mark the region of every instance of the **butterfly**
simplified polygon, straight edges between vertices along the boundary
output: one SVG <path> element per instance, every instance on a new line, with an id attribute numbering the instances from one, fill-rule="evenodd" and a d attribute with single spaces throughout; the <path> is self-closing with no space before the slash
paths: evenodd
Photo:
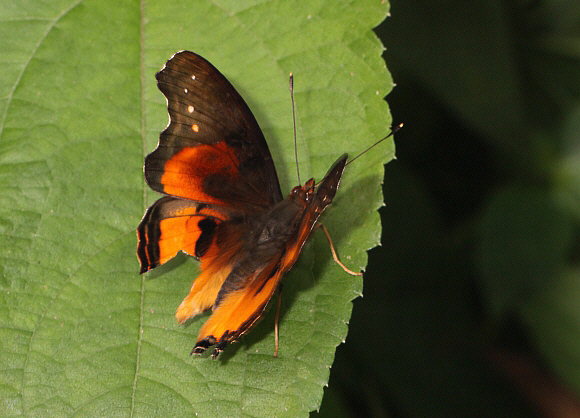
<path id="1" fill-rule="evenodd" d="M 201 329 L 191 353 L 201 353 L 213 346 L 212 358 L 216 358 L 225 347 L 249 330 L 263 314 L 283 276 L 295 263 L 318 218 L 334 197 L 347 161 L 347 154 L 341 155 L 318 184 L 312 178 L 301 186 L 294 187 L 285 199 L 282 194 L 275 167 L 262 131 L 248 106 L 229 81 L 207 60 L 190 51 L 180 51 L 174 55 L 156 75 L 158 87 L 167 99 L 169 124 L 161 134 L 156 149 L 146 157 L 144 169 L 146 182 L 152 189 L 165 195 L 147 209 L 137 229 L 137 254 L 143 273 L 165 263 L 181 251 L 201 260 L 201 273 L 194 281 L 188 294 L 177 309 L 176 320 L 181 323 L 211 308 L 213 312 Z M 278 351 L 279 302 L 276 318 L 276 356 Z M 322 227 L 329 241 L 334 259 L 344 268 L 338 259 L 327 231 Z"/>

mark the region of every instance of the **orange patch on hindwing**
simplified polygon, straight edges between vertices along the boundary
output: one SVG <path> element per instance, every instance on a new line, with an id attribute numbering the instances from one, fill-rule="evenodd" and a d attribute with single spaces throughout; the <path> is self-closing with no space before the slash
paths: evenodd
<path id="1" fill-rule="evenodd" d="M 176 314 L 177 321 L 181 323 L 213 306 L 217 298 L 218 293 L 232 269 L 233 265 L 236 261 L 235 257 L 241 244 L 238 234 L 234 231 L 230 231 L 226 239 L 222 242 L 218 242 L 217 234 L 214 235 L 212 241 L 201 259 L 201 274 L 194 280 L 189 293 L 184 299 L 178 308 Z"/>

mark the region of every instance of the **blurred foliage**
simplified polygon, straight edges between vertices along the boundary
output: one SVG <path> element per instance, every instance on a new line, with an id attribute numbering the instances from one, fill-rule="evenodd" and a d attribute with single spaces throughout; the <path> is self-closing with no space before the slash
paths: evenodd
<path id="1" fill-rule="evenodd" d="M 395 137 L 398 158 L 386 166 L 384 189 L 386 206 L 381 210 L 383 226 L 382 247 L 372 250 L 364 284 L 364 298 L 356 300 L 347 343 L 340 346 L 319 416 L 429 417 L 435 416 L 580 416 L 580 279 L 578 238 L 580 221 L 580 2 L 569 0 L 535 1 L 431 1 L 392 2 L 391 16 L 376 29 L 386 48 L 385 58 L 397 86 L 387 98 L 395 121 L 406 125 Z"/>

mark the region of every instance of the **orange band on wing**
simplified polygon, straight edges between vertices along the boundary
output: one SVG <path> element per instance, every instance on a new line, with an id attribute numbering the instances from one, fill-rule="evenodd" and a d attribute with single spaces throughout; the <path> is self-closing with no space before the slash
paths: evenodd
<path id="1" fill-rule="evenodd" d="M 216 341 L 220 341 L 224 337 L 232 342 L 249 329 L 254 322 L 259 319 L 262 313 L 272 296 L 282 275 L 280 269 L 272 274 L 272 268 L 267 268 L 261 272 L 261 277 L 253 279 L 252 285 L 228 294 L 221 302 L 218 307 L 206 322 L 198 334 L 197 343 L 210 336 L 214 337 Z"/>
<path id="2" fill-rule="evenodd" d="M 159 251 L 159 263 L 163 264 L 172 258 L 181 250 L 190 255 L 195 255 L 195 245 L 202 232 L 198 227 L 198 223 L 201 217 L 179 217 L 177 218 L 170 218 L 164 219 L 159 222 L 159 226 L 161 233 L 158 241 Z"/>
<path id="3" fill-rule="evenodd" d="M 213 145 L 198 145 L 194 147 L 185 147 L 170 158 L 165 164 L 161 182 L 164 186 L 164 192 L 170 195 L 186 197 L 193 200 L 210 204 L 224 205 L 224 202 L 204 192 L 204 181 L 213 176 L 218 175 L 231 181 L 237 179 L 239 175 L 237 167 L 238 162 L 228 148 L 224 140 Z"/>
<path id="4" fill-rule="evenodd" d="M 216 264 L 205 270 L 196 278 L 191 287 L 189 294 L 182 302 L 178 308 L 175 315 L 178 322 L 182 323 L 209 308 L 214 304 L 218 293 L 231 270 L 231 265 L 220 266 Z"/>
<path id="5" fill-rule="evenodd" d="M 176 312 L 176 318 L 179 324 L 213 306 L 217 298 L 218 293 L 232 269 L 236 260 L 235 255 L 237 254 L 242 243 L 239 237 L 239 230 L 229 230 L 226 238 L 222 241 L 213 241 L 201 259 L 201 265 L 202 273 L 196 278 L 191 287 L 188 295 L 182 302 Z"/>
<path id="6" fill-rule="evenodd" d="M 163 264 L 175 256 L 180 250 L 190 255 L 196 256 L 196 244 L 203 231 L 200 227 L 200 222 L 208 217 L 218 220 L 223 220 L 223 214 L 209 208 L 197 209 L 195 214 L 192 214 L 192 209 L 188 207 L 181 210 L 177 210 L 172 213 L 172 217 L 163 219 L 159 221 L 159 225 L 160 235 L 158 240 L 159 252 L 159 264 Z"/>

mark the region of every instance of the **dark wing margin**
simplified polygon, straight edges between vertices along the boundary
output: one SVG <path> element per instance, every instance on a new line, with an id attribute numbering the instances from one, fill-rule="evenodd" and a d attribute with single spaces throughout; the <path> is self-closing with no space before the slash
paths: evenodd
<path id="1" fill-rule="evenodd" d="M 248 211 L 253 212 L 281 201 L 282 196 L 273 161 L 264 137 L 250 109 L 232 85 L 215 67 L 202 57 L 190 51 L 182 51 L 175 54 L 156 76 L 158 87 L 166 98 L 170 121 L 166 129 L 161 133 L 158 146 L 145 160 L 145 177 L 151 188 L 159 192 L 196 201 L 237 208 L 241 212 Z"/>

